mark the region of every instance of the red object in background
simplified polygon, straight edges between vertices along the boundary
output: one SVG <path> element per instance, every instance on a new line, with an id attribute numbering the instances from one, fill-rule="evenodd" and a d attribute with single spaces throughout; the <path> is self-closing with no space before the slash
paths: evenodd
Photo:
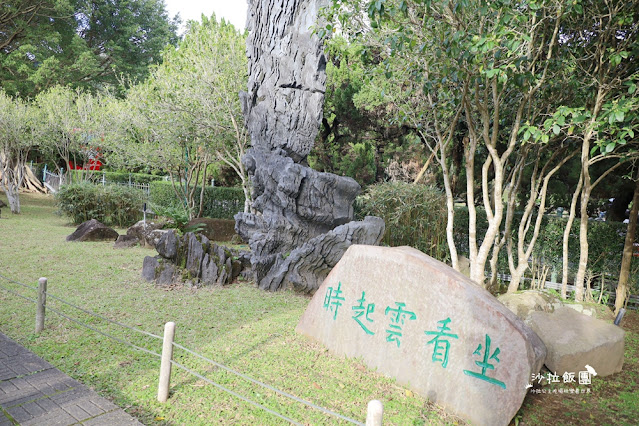
<path id="1" fill-rule="evenodd" d="M 100 171 L 103 164 L 102 162 L 96 159 L 90 159 L 88 164 L 86 164 L 82 166 L 75 164 L 71 161 L 69 163 L 70 168 L 74 170 L 89 170 Z"/>
<path id="2" fill-rule="evenodd" d="M 100 171 L 103 164 L 99 159 L 102 155 L 99 147 L 97 148 L 83 147 L 82 150 L 88 154 L 88 163 L 81 166 L 70 161 L 69 160 L 69 165 L 71 169 L 78 170 L 85 170 Z"/>
<path id="3" fill-rule="evenodd" d="M 633 257 L 639 257 L 639 243 L 633 243 Z"/>

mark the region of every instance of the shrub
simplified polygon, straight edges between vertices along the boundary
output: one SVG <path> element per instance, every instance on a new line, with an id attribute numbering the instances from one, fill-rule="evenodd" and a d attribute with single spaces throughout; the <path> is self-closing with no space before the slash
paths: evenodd
<path id="1" fill-rule="evenodd" d="M 232 187 L 205 187 L 204 198 L 203 216 L 220 219 L 233 219 L 233 216 L 244 209 L 244 194 L 242 188 Z M 175 208 L 183 206 L 182 201 L 177 198 L 171 182 L 160 181 L 150 182 L 150 200 L 153 204 L 161 206 L 165 208 L 171 207 Z M 195 194 L 195 198 L 196 206 L 199 206 L 200 194 L 201 187 L 198 187 Z"/>
<path id="2" fill-rule="evenodd" d="M 143 193 L 136 189 L 112 185 L 101 186 L 88 183 L 63 185 L 56 195 L 56 201 L 61 212 L 70 218 L 75 225 L 91 219 L 95 219 L 109 226 L 125 227 L 134 224 L 141 216 L 140 211 L 144 201 Z"/>
<path id="3" fill-rule="evenodd" d="M 410 245 L 435 258 L 444 261 L 448 258 L 448 253 L 445 234 L 447 218 L 445 195 L 434 187 L 423 185 L 418 185 L 401 182 L 393 182 L 371 185 L 366 192 L 356 200 L 356 208 L 358 216 L 372 215 L 382 217 L 386 224 L 386 230 L 383 242 L 390 246 Z"/>

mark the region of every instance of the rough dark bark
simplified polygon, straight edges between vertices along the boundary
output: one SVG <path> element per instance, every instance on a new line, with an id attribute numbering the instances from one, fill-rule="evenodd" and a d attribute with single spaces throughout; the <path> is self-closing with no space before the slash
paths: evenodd
<path id="1" fill-rule="evenodd" d="M 235 216 L 237 233 L 248 242 L 252 250 L 251 261 L 256 280 L 261 289 L 276 290 L 290 286 L 302 292 L 313 293 L 350 244 L 378 244 L 384 232 L 384 221 L 373 218 L 354 224 L 352 204 L 361 188 L 354 179 L 315 171 L 307 167 L 306 160 L 321 125 L 326 77 L 325 71 L 326 61 L 320 41 L 312 31 L 320 7 L 327 4 L 327 0 L 249 0 L 247 52 L 249 60 L 249 75 L 248 92 L 240 94 L 246 124 L 251 135 L 252 147 L 242 158 L 253 184 L 253 208 L 258 214 L 239 213 Z"/>

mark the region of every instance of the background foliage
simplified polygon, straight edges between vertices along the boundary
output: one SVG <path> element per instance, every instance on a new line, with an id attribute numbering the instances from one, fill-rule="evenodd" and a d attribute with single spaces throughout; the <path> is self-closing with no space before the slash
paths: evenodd
<path id="1" fill-rule="evenodd" d="M 411 246 L 439 260 L 446 261 L 447 251 L 445 232 L 446 220 L 445 197 L 442 192 L 433 186 L 417 185 L 401 182 L 388 182 L 369 186 L 365 194 L 357 198 L 356 207 L 358 216 L 374 215 L 383 218 L 386 224 L 386 230 L 382 243 L 392 247 L 401 246 Z"/>
<path id="2" fill-rule="evenodd" d="M 241 187 L 212 187 L 208 186 L 204 188 L 204 204 L 202 216 L 221 219 L 232 219 L 235 214 L 243 210 L 244 204 L 244 193 Z M 153 204 L 161 206 L 165 208 L 184 209 L 184 201 L 179 199 L 174 191 L 172 182 L 160 181 L 155 181 L 150 183 L 150 200 Z M 200 186 L 198 186 L 195 193 L 195 201 L 198 205 L 200 201 Z"/>

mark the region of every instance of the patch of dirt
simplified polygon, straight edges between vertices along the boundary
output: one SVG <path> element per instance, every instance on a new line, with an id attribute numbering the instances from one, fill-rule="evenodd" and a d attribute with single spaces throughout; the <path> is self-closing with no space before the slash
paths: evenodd
<path id="1" fill-rule="evenodd" d="M 630 402 L 639 393 L 637 385 L 639 381 L 639 311 L 628 311 L 620 325 L 626 332 L 623 370 L 619 373 L 601 378 L 593 376 L 591 385 L 568 384 L 564 382 L 548 384 L 545 380 L 540 384 L 536 382 L 527 395 L 521 408 L 510 425 L 538 425 L 542 424 L 563 425 L 635 424 L 639 415 L 639 404 Z M 570 388 L 586 390 L 586 393 L 570 393 Z M 543 368 L 541 374 L 548 374 L 547 370 Z M 568 393 L 562 392 L 568 389 Z"/>

